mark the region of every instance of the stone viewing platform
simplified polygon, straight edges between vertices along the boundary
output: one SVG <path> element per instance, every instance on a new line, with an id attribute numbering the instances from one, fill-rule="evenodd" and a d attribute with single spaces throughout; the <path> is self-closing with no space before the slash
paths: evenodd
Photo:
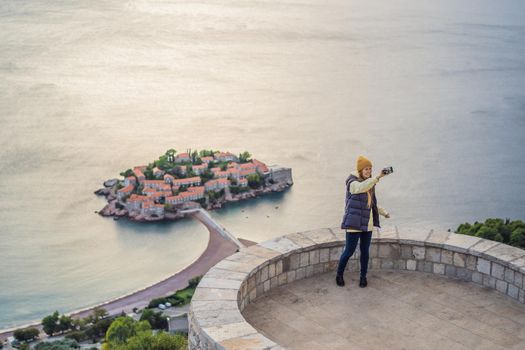
<path id="1" fill-rule="evenodd" d="M 338 228 L 328 228 L 290 234 L 246 248 L 218 263 L 203 277 L 193 297 L 189 314 L 190 330 L 189 337 L 190 349 L 376 349 L 380 348 L 407 349 L 440 349 L 444 347 L 455 349 L 525 349 L 525 293 L 524 289 L 525 251 L 493 241 L 443 231 L 421 230 L 399 227 L 387 227 L 374 233 L 370 253 L 369 287 L 362 289 L 357 286 L 358 254 L 354 255 L 348 264 L 345 287 L 336 287 L 334 279 L 336 266 L 345 242 L 345 232 Z"/>

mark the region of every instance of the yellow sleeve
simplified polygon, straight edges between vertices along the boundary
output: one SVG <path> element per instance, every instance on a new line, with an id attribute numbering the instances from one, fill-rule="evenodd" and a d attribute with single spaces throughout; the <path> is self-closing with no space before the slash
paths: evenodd
<path id="1" fill-rule="evenodd" d="M 365 193 L 369 190 L 376 184 L 377 184 L 379 180 L 375 177 L 373 177 L 368 179 L 361 182 L 360 182 L 356 180 L 350 183 L 350 193 L 353 194 Z"/>

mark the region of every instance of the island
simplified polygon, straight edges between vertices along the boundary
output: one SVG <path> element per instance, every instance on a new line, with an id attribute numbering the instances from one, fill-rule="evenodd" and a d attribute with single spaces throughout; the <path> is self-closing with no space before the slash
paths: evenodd
<path id="1" fill-rule="evenodd" d="M 182 153 L 170 148 L 158 159 L 147 165 L 136 166 L 120 173 L 122 177 L 104 181 L 104 187 L 96 191 L 95 194 L 105 196 L 108 203 L 98 214 L 116 219 L 126 217 L 133 221 L 142 221 L 177 220 L 185 217 L 188 210 L 199 208 L 210 210 L 221 208 L 226 202 L 235 202 L 252 198 L 271 192 L 281 192 L 293 185 L 291 169 L 275 165 L 269 167 L 261 161 L 251 158 L 251 154 L 246 151 L 237 155 L 227 152 L 208 150 L 193 150 L 189 149 Z"/>

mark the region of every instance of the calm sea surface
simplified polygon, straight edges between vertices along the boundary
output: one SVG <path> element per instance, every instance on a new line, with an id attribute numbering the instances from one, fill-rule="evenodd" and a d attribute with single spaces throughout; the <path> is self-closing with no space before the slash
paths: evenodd
<path id="1" fill-rule="evenodd" d="M 211 214 L 238 237 L 259 241 L 289 232 L 339 225 L 342 213 L 345 180 L 360 153 L 368 156 L 377 168 L 393 165 L 395 174 L 382 180 L 377 189 L 380 204 L 392 213 L 391 224 L 448 229 L 462 222 L 494 217 L 525 218 L 525 1 L 410 0 L 370 1 L 329 0 L 275 1 L 158 1 L 0 0 L 0 329 L 41 318 L 57 309 L 62 312 L 89 306 L 151 284 L 191 263 L 206 248 L 208 233 L 201 224 L 187 220 L 168 224 L 135 224 L 98 217 L 93 211 L 103 208 L 104 200 L 92 194 L 103 181 L 134 165 L 145 164 L 173 146 L 176 150 L 211 148 L 239 152 L 247 150 L 264 162 L 292 167 L 295 184 L 288 192 L 236 205 Z"/>

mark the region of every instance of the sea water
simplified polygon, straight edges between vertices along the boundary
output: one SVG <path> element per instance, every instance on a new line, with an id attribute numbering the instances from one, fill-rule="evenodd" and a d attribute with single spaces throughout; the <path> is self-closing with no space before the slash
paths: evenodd
<path id="1" fill-rule="evenodd" d="M 344 182 L 360 153 L 372 159 L 375 171 L 385 166 L 394 167 L 394 174 L 382 179 L 376 188 L 379 202 L 393 217 L 383 222 L 404 227 L 454 229 L 461 222 L 497 217 L 524 219 L 525 199 L 525 3 L 521 1 L 448 0 L 438 1 L 398 0 L 386 1 L 322 0 L 258 1 L 159 1 L 0 0 L 0 265 L 0 328 L 40 319 L 56 310 L 66 312 L 93 305 L 153 283 L 191 264 L 207 246 L 208 233 L 202 225 L 189 219 L 174 223 L 139 224 L 99 217 L 96 213 L 106 202 L 92 193 L 106 180 L 135 165 L 147 164 L 168 149 L 216 149 L 238 153 L 248 149 L 258 160 L 293 168 L 294 186 L 286 192 L 228 206 L 211 214 L 235 236 L 259 242 L 289 232 L 340 225 L 344 199 Z"/>

